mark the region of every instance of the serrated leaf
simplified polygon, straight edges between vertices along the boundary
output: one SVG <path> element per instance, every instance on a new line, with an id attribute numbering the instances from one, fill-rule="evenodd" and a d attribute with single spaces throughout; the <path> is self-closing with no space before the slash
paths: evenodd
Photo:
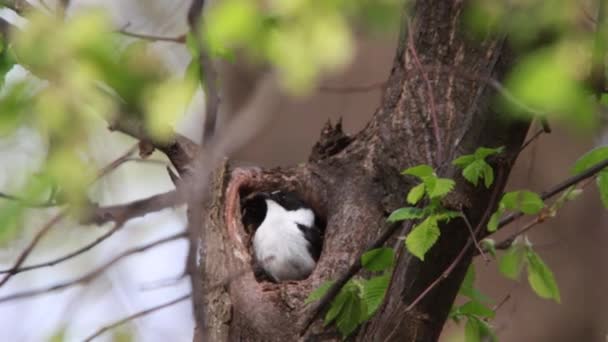
<path id="1" fill-rule="evenodd" d="M 492 167 L 488 164 L 484 162 L 483 171 L 484 184 L 486 188 L 490 188 L 494 181 L 494 172 Z"/>
<path id="2" fill-rule="evenodd" d="M 407 236 L 405 242 L 408 251 L 421 260 L 424 261 L 424 257 L 427 252 L 437 241 L 440 235 L 440 231 L 436 220 L 431 217 L 429 217 L 416 226 L 414 228 Z"/>
<path id="3" fill-rule="evenodd" d="M 333 281 L 327 281 L 323 283 L 313 291 L 311 292 L 307 298 L 304 303 L 307 304 L 318 300 L 322 298 L 333 284 L 335 282 Z"/>
<path id="4" fill-rule="evenodd" d="M 482 175 L 483 169 L 483 165 L 485 162 L 477 160 L 476 161 L 470 164 L 466 167 L 463 170 L 462 174 L 465 179 L 474 185 L 477 186 L 479 182 L 479 179 Z"/>
<path id="5" fill-rule="evenodd" d="M 552 299 L 559 303 L 561 302 L 560 293 L 552 271 L 548 267 L 537 254 L 530 249 L 528 249 L 526 255 L 528 263 L 528 280 L 531 287 L 538 296 L 548 299 Z"/>
<path id="6" fill-rule="evenodd" d="M 433 188 L 428 190 L 429 192 L 429 197 L 432 198 L 439 198 L 443 197 L 448 193 L 454 189 L 455 183 L 453 180 L 445 178 L 437 178 L 433 187 Z"/>
<path id="7" fill-rule="evenodd" d="M 339 315 L 336 318 L 336 325 L 343 337 L 347 337 L 355 330 L 367 313 L 367 310 L 363 301 L 356 295 L 354 291 L 348 291 L 346 297 L 347 297 L 341 310 Z"/>
<path id="8" fill-rule="evenodd" d="M 513 280 L 517 280 L 521 271 L 525 264 L 526 260 L 525 255 L 525 251 L 523 247 L 519 245 L 512 245 L 507 251 L 501 258 L 499 262 L 499 269 L 502 274 L 506 277 Z"/>
<path id="9" fill-rule="evenodd" d="M 407 202 L 411 204 L 416 204 L 421 200 L 424 195 L 425 190 L 425 186 L 424 183 L 422 183 L 415 186 L 411 189 L 410 190 L 407 196 Z"/>
<path id="10" fill-rule="evenodd" d="M 487 226 L 487 230 L 490 232 L 495 232 L 497 229 L 500 222 L 500 218 L 503 214 L 501 210 L 500 209 L 493 213 L 488 222 Z"/>
<path id="11" fill-rule="evenodd" d="M 340 313 L 343 307 L 349 298 L 353 286 L 352 282 L 348 282 L 341 290 L 335 298 L 331 303 L 330 307 L 325 316 L 324 321 L 324 325 L 326 326 L 333 322 Z"/>
<path id="12" fill-rule="evenodd" d="M 407 169 L 403 171 L 402 172 L 403 175 L 409 175 L 417 177 L 421 179 L 426 178 L 424 177 L 432 176 L 434 175 L 434 171 L 432 167 L 428 166 L 429 165 L 421 164 L 423 165 L 418 165 Z"/>
<path id="13" fill-rule="evenodd" d="M 421 208 L 411 207 L 403 207 L 405 208 L 400 208 L 394 211 L 387 219 L 388 222 L 396 222 L 406 220 L 420 219 L 420 218 L 424 217 L 424 212 Z"/>
<path id="14" fill-rule="evenodd" d="M 512 192 L 508 192 L 504 194 L 500 202 L 500 205 L 504 207 L 506 209 L 513 210 L 517 210 L 519 206 L 519 200 L 520 192 L 518 191 L 514 191 Z"/>
<path id="15" fill-rule="evenodd" d="M 474 156 L 478 159 L 479 159 L 483 160 L 489 156 L 498 154 L 503 152 L 504 151 L 504 147 L 500 146 L 502 147 L 494 148 L 480 147 L 475 150 Z"/>
<path id="16" fill-rule="evenodd" d="M 495 316 L 495 312 L 479 301 L 472 300 L 462 305 L 459 309 L 460 313 L 466 315 L 472 315 L 483 318 L 492 318 Z"/>
<path id="17" fill-rule="evenodd" d="M 361 296 L 362 300 L 366 303 L 367 309 L 367 313 L 365 319 L 369 319 L 376 311 L 382 303 L 389 285 L 390 279 L 390 275 L 386 274 L 380 276 L 374 277 L 368 280 L 363 283 L 363 290 Z"/>
<path id="18" fill-rule="evenodd" d="M 452 219 L 462 217 L 462 213 L 455 211 L 443 210 L 441 211 L 431 215 L 435 220 L 439 222 L 442 221 L 449 221 Z"/>
<path id="19" fill-rule="evenodd" d="M 597 184 L 600 195 L 600 197 L 605 208 L 608 208 L 608 172 L 604 171 L 603 171 L 598 175 L 597 180 Z"/>
<path id="20" fill-rule="evenodd" d="M 383 271 L 392 267 L 394 262 L 394 249 L 385 247 L 383 248 L 378 248 L 367 252 L 362 255 L 361 260 L 362 266 L 368 270 L 373 271 Z"/>
<path id="21" fill-rule="evenodd" d="M 461 168 L 464 168 L 476 160 L 475 156 L 473 155 L 463 155 L 459 157 L 452 161 L 452 164 Z"/>
<path id="22" fill-rule="evenodd" d="M 528 215 L 535 214 L 539 213 L 544 207 L 544 202 L 540 196 L 536 193 L 529 191 L 520 191 L 520 197 L 519 210 Z"/>
<path id="23" fill-rule="evenodd" d="M 481 342 L 481 334 L 480 327 L 478 321 L 478 320 L 473 317 L 468 317 L 467 322 L 465 326 L 465 342 Z"/>
<path id="24" fill-rule="evenodd" d="M 595 165 L 607 159 L 608 159 L 608 146 L 602 146 L 594 149 L 588 152 L 578 159 L 575 164 L 573 168 L 573 173 L 578 174 L 583 172 Z"/>

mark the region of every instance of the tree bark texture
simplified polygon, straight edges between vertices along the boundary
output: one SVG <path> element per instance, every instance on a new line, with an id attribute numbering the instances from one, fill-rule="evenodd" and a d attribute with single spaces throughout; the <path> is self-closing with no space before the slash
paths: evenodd
<path id="1" fill-rule="evenodd" d="M 495 94 L 484 80 L 491 78 L 501 79 L 508 68 L 508 52 L 503 39 L 489 36 L 481 40 L 466 33 L 461 19 L 465 4 L 456 0 L 424 0 L 416 3 L 405 17 L 392 72 L 381 105 L 363 130 L 351 138 L 343 134 L 339 125 L 325 127 L 308 163 L 299 166 L 268 170 L 231 168 L 228 162 L 216 171 L 213 182 L 213 195 L 203 208 L 191 208 L 188 215 L 203 215 L 205 225 L 196 232 L 196 273 L 193 280 L 194 303 L 198 326 L 196 338 L 205 341 L 286 341 L 315 339 L 323 331 L 322 322 L 318 321 L 301 337 L 302 324 L 310 314 L 311 306 L 303 303 L 310 292 L 323 282 L 340 276 L 363 250 L 387 228 L 386 218 L 394 210 L 405 205 L 406 194 L 417 181 L 399 174 L 403 169 L 420 164 L 433 165 L 441 176 L 456 179 L 456 189 L 443 202 L 448 209 L 464 211 L 474 227 L 496 205 L 495 194 L 502 192 L 509 172 L 527 132 L 530 122 L 510 120 L 493 107 L 492 100 Z M 474 251 L 470 250 L 457 267 L 412 310 L 406 311 L 406 307 L 442 273 L 462 250 L 470 234 L 464 220 L 456 219 L 441 227 L 441 237 L 422 262 L 408 253 L 396 237 L 406 235 L 406 225 L 391 242 L 398 252 L 398 259 L 385 301 L 374 317 L 355 332 L 351 339 L 364 341 L 437 341 Z M 276 284 L 256 281 L 251 265 L 250 236 L 240 222 L 239 198 L 252 192 L 270 189 L 294 189 L 312 205 L 327 222 L 322 254 L 314 272 L 306 280 Z M 479 146 L 493 147 L 504 146 L 506 152 L 493 163 L 498 176 L 493 188 L 472 187 L 449 162 L 455 157 L 473 152 Z M 465 71 L 470 77 L 464 78 L 448 70 Z"/>

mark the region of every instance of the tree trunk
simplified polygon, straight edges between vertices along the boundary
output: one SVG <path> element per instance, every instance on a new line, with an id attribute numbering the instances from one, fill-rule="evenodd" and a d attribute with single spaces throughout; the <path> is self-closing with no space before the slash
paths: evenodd
<path id="1" fill-rule="evenodd" d="M 189 215 L 203 215 L 206 225 L 196 232 L 196 273 L 193 277 L 194 304 L 198 326 L 196 338 L 206 341 L 244 340 L 251 341 L 298 341 L 304 320 L 310 315 L 311 307 L 303 304 L 309 293 L 324 281 L 339 277 L 363 250 L 387 228 L 386 217 L 395 209 L 404 206 L 404 200 L 414 181 L 399 174 L 402 169 L 419 164 L 433 165 L 441 176 L 456 179 L 456 190 L 446 198 L 444 206 L 453 210 L 463 210 L 474 227 L 494 205 L 496 195 L 502 191 L 513 162 L 525 137 L 530 122 L 510 120 L 493 109 L 491 100 L 494 94 L 486 81 L 490 78 L 501 79 L 506 70 L 508 53 L 503 40 L 495 37 L 477 39 L 465 33 L 461 19 L 464 3 L 457 0 L 422 0 L 417 2 L 404 23 L 393 68 L 381 106 L 365 128 L 353 137 L 344 136 L 339 125 L 325 128 L 307 164 L 296 167 L 269 170 L 251 169 L 232 169 L 227 162 L 215 174 L 212 199 L 202 210 L 190 210 Z M 373 318 L 354 333 L 353 339 L 365 341 L 436 341 L 439 336 L 472 255 L 471 249 L 457 267 L 412 310 L 406 312 L 405 308 L 444 271 L 462 250 L 470 234 L 463 220 L 457 219 L 441 227 L 441 237 L 422 262 L 408 253 L 397 240 L 398 259 L 385 302 Z M 240 222 L 239 196 L 264 189 L 288 189 L 298 191 L 327 221 L 322 255 L 312 275 L 304 281 L 276 284 L 256 281 L 251 266 L 250 237 Z M 505 146 L 505 155 L 495 163 L 498 176 L 493 189 L 476 188 L 467 183 L 449 163 L 456 156 L 473 152 L 479 146 Z M 321 322 L 316 322 L 304 337 L 314 336 L 323 330 Z M 400 236 L 406 235 L 405 224 Z"/>

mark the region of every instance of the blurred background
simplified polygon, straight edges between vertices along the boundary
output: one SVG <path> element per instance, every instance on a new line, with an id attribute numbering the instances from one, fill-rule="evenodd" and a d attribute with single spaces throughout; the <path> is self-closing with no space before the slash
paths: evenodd
<path id="1" fill-rule="evenodd" d="M 477 260 L 478 288 L 499 303 L 508 296 L 493 322 L 501 341 L 605 341 L 608 333 L 608 300 L 603 291 L 608 285 L 608 272 L 604 269 L 608 251 L 603 245 L 608 242 L 607 217 L 594 187 L 588 187 L 581 199 L 565 206 L 555 218 L 534 229 L 529 237 L 554 272 L 561 290 L 562 305 L 538 298 L 524 279 L 519 282 L 507 280 L 499 274 L 495 263 Z M 81 340 L 108 323 L 189 292 L 189 280 L 182 278 L 187 242 L 177 241 L 127 259 L 112 267 L 105 275 L 86 286 L 0 305 L 0 341 L 10 341 Z M 341 71 L 323 76 L 317 90 L 307 97 L 294 98 L 277 93 L 272 95 L 276 105 L 271 117 L 253 140 L 238 150 L 233 157 L 238 163 L 270 167 L 305 162 L 325 122 L 341 119 L 346 133 L 353 134 L 362 128 L 378 106 L 382 92 L 382 83 L 389 75 L 394 55 L 397 32 L 380 34 L 356 33 L 355 53 L 351 63 Z M 185 208 L 159 212 L 129 221 L 126 227 L 98 247 L 76 259 L 53 267 L 16 275 L 0 292 L 6 294 L 22 289 L 36 288 L 73 278 L 95 265 L 99 265 L 121 250 L 183 230 L 185 226 Z M 566 178 L 575 160 L 587 150 L 602 143 L 602 131 L 580 134 L 569 131 L 552 122 L 554 133 L 541 137 L 522 154 L 511 177 L 509 188 L 542 191 Z M 70 11 L 81 11 L 93 6 L 102 6 L 109 10 L 116 27 L 128 27 L 129 31 L 162 36 L 176 36 L 188 31 L 185 19 L 190 0 L 73 0 Z M 90 195 L 103 205 L 122 203 L 172 189 L 172 185 L 164 166 L 169 162 L 156 152 L 151 158 L 158 163 L 127 163 L 97 183 Z M 8 192 L 20 188 L 28 175 L 40 167 L 46 153 L 44 139 L 31 128 L 23 127 L 9 135 L 0 135 L 0 190 Z M 137 320 L 103 336 L 98 340 L 188 341 L 192 340 L 193 322 L 190 302 L 183 302 Z M 228 117 L 246 105 L 264 70 L 238 61 L 222 64 L 224 103 Z M 108 227 L 80 226 L 73 222 L 64 222 L 49 235 L 28 261 L 33 263 L 62 255 L 98 237 Z M 100 119 L 97 125 L 93 125 L 86 149 L 89 160 L 100 168 L 134 145 L 133 140 L 118 133 L 110 133 Z M 54 212 L 32 210 L 16 239 L 0 247 L 0 266 L 10 268 L 16 255 Z M 157 42 L 152 45 L 172 72 L 183 73 L 191 57 L 183 43 Z M 178 131 L 195 140 L 199 140 L 204 98 L 199 90 L 185 118 L 178 124 Z M 462 341 L 462 327 L 449 322 L 441 338 L 445 341 Z M 23 70 L 12 70 L 9 80 L 28 76 Z M 9 11 L 1 15 L 12 21 L 17 20 Z M 513 224 L 509 232 L 523 224 L 524 220 Z"/>

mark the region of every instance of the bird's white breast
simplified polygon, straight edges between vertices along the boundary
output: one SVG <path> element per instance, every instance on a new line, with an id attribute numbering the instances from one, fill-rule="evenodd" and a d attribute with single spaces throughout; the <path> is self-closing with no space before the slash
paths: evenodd
<path id="1" fill-rule="evenodd" d="M 266 200 L 267 206 L 266 217 L 255 233 L 253 244 L 257 260 L 268 274 L 277 281 L 303 279 L 310 274 L 315 266 L 315 262 L 308 249 L 309 243 L 296 224 L 300 224 L 309 227 L 314 224 L 314 214 L 311 209 L 304 208 L 289 212 L 272 200 Z"/>

